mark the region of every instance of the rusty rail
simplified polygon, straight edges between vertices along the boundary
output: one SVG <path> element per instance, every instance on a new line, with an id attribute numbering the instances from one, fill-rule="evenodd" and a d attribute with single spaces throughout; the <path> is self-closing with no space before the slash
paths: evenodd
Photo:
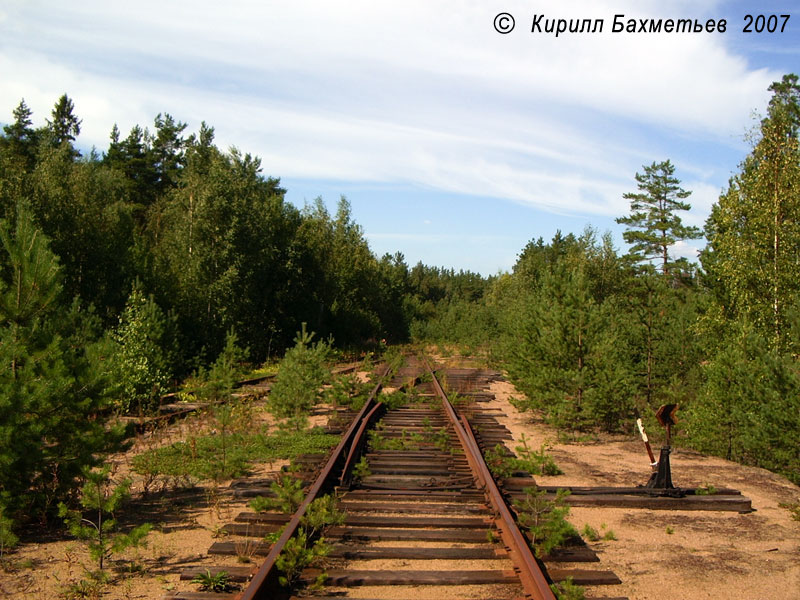
<path id="1" fill-rule="evenodd" d="M 349 484 L 350 480 L 350 475 L 356 459 L 360 457 L 364 444 L 364 435 L 366 430 L 384 406 L 382 402 L 377 402 L 366 416 L 361 420 L 360 425 L 350 446 L 349 452 L 344 464 L 340 478 L 339 483 L 342 486 Z"/>
<path id="2" fill-rule="evenodd" d="M 498 519 L 496 525 L 507 548 L 511 559 L 517 569 L 525 594 L 537 600 L 555 600 L 555 597 L 544 575 L 494 481 L 483 458 L 471 428 L 465 417 L 460 420 L 437 379 L 427 360 L 425 364 L 431 376 L 434 388 L 441 399 L 444 410 L 454 428 L 465 451 L 466 458 L 476 480 L 483 489 L 486 498 Z"/>
<path id="3" fill-rule="evenodd" d="M 294 536 L 309 505 L 320 493 L 326 485 L 330 485 L 330 481 L 336 465 L 348 449 L 351 457 L 354 453 L 353 450 L 363 435 L 367 418 L 372 415 L 379 404 L 375 400 L 388 370 L 388 366 L 359 413 L 355 418 L 312 485 L 304 500 L 288 522 L 280 538 L 272 547 L 264 562 L 254 574 L 246 589 L 240 595 L 238 600 L 270 600 L 276 597 L 279 588 L 277 578 L 276 561 L 288 541 Z"/>

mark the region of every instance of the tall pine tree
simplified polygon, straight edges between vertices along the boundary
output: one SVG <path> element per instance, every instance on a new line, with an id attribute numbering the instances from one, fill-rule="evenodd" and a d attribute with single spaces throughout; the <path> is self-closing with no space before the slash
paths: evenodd
<path id="1" fill-rule="evenodd" d="M 699 228 L 684 225 L 677 211 L 689 211 L 691 204 L 682 201 L 692 193 L 681 188 L 679 179 L 674 176 L 675 169 L 669 160 L 662 162 L 644 166 L 644 172 L 635 175 L 639 191 L 635 193 L 627 193 L 622 196 L 631 201 L 631 212 L 629 216 L 617 218 L 617 223 L 629 226 L 623 234 L 624 240 L 631 245 L 630 254 L 637 263 L 656 261 L 661 263 L 660 270 L 667 277 L 674 263 L 670 260 L 669 248 L 678 241 L 702 237 Z"/>

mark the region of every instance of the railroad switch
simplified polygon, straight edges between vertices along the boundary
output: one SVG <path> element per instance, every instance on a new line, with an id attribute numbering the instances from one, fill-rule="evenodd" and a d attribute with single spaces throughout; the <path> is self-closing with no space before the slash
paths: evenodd
<path id="1" fill-rule="evenodd" d="M 651 475 L 649 480 L 644 487 L 653 490 L 657 495 L 675 497 L 681 497 L 685 496 L 685 492 L 679 488 L 675 487 L 672 482 L 670 461 L 671 445 L 671 426 L 677 423 L 675 415 L 678 409 L 678 404 L 667 404 L 661 406 L 656 413 L 656 417 L 660 424 L 666 428 L 666 443 L 661 449 L 659 459 L 655 470 Z"/>

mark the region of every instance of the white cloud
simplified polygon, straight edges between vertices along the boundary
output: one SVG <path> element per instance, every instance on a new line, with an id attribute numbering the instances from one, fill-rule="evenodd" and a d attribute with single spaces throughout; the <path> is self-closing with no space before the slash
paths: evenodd
<path id="1" fill-rule="evenodd" d="M 104 147 L 113 122 L 124 132 L 137 123 L 147 126 L 158 112 L 169 112 L 196 129 L 201 119 L 216 127 L 220 145 L 233 144 L 261 156 L 267 173 L 285 177 L 417 184 L 445 191 L 508 199 L 554 212 L 587 215 L 620 215 L 628 210 L 621 194 L 632 189 L 633 174 L 656 149 L 661 155 L 674 150 L 669 138 L 695 138 L 730 148 L 753 110 L 766 104 L 766 86 L 780 74 L 749 69 L 745 60 L 726 51 L 723 34 L 622 35 L 609 32 L 615 13 L 641 18 L 724 17 L 720 2 L 605 0 L 480 2 L 476 0 L 387 2 L 366 1 L 162 2 L 112 3 L 96 1 L 73 3 L 46 1 L 7 4 L 0 31 L 7 43 L 0 50 L 0 107 L 7 115 L 23 95 L 41 121 L 62 92 L 69 92 L 83 121 L 82 143 Z M 721 186 L 713 177 L 720 169 L 711 156 L 692 173 L 693 210 L 688 221 L 701 225 Z M 605 18 L 604 34 L 530 34 L 530 24 L 535 12 L 550 18 Z M 493 32 L 492 18 L 503 9 L 517 16 L 517 30 L 505 37 Z"/>
<path id="2" fill-rule="evenodd" d="M 718 201 L 720 195 L 723 190 L 722 186 L 716 186 L 698 181 L 689 181 L 682 184 L 683 189 L 692 191 L 691 196 L 685 201 L 689 202 L 692 208 L 687 214 L 681 216 L 683 222 L 687 225 L 691 225 L 703 228 L 706 219 L 710 213 L 712 205 Z"/>
<path id="3" fill-rule="evenodd" d="M 698 244 L 684 241 L 679 241 L 669 247 L 669 253 L 671 257 L 675 259 L 680 258 L 685 258 L 691 261 L 696 261 L 700 250 L 702 246 Z"/>

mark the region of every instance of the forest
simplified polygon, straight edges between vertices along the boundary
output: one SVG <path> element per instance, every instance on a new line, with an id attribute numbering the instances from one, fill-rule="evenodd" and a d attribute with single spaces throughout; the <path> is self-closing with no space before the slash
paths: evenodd
<path id="1" fill-rule="evenodd" d="M 286 201 L 280 179 L 263 174 L 260 159 L 235 148 L 223 151 L 214 144 L 214 130 L 204 122 L 194 134 L 170 114 L 157 114 L 151 127 L 136 126 L 125 136 L 114 126 L 106 149 L 81 150 L 78 141 L 82 122 L 69 95 L 61 96 L 41 126 L 22 99 L 0 134 L 0 356 L 5 366 L 0 372 L 0 519 L 46 518 L 81 485 L 86 470 L 122 444 L 125 432 L 114 424 L 114 416 L 153 412 L 163 394 L 227 356 L 256 366 L 284 355 L 302 324 L 338 349 L 356 351 L 412 341 L 450 345 L 481 352 L 507 372 L 526 398 L 518 408 L 541 411 L 547 420 L 570 434 L 631 431 L 636 415 L 650 420 L 658 405 L 672 401 L 681 405 L 676 443 L 777 472 L 800 484 L 799 264 L 800 250 L 800 88 L 797 76 L 788 75 L 771 86 L 772 97 L 754 134 L 750 151 L 713 208 L 703 231 L 681 223 L 690 198 L 669 160 L 644 166 L 632 181 L 629 214 L 619 216 L 628 250 L 615 249 L 611 236 L 589 228 L 578 234 L 556 232 L 550 241 L 532 240 L 521 250 L 512 271 L 492 277 L 419 264 L 409 268 L 402 254 L 374 256 L 344 197 L 333 215 L 321 199 L 299 209 Z M 673 243 L 704 237 L 708 241 L 698 264 L 670 257 Z"/>

